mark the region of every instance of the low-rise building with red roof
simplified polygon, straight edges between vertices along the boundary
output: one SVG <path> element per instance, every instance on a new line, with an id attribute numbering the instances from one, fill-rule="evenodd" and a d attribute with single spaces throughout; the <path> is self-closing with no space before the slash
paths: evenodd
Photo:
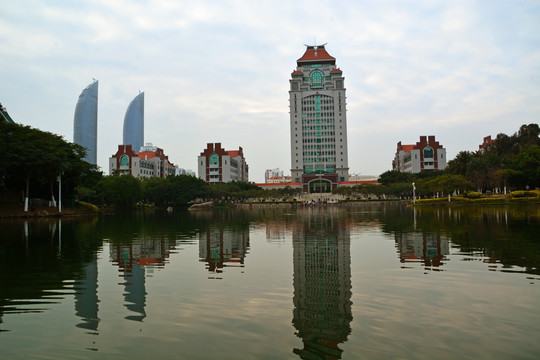
<path id="1" fill-rule="evenodd" d="M 492 139 L 491 136 L 487 136 L 483 138 L 483 142 L 480 146 L 479 144 L 479 150 L 477 151 L 485 151 L 489 145 L 494 143 L 496 139 Z"/>
<path id="2" fill-rule="evenodd" d="M 420 141 L 413 145 L 403 145 L 399 141 L 397 145 L 397 150 L 392 165 L 393 170 L 404 172 L 417 173 L 428 170 L 443 170 L 446 166 L 446 149 L 435 140 L 435 136 L 420 136 Z"/>
<path id="3" fill-rule="evenodd" d="M 164 153 L 163 149 L 157 147 L 148 142 L 145 146 L 141 147 L 139 152 L 134 151 L 131 145 L 119 145 L 116 154 L 109 158 L 109 174 L 130 174 L 135 177 L 143 178 L 158 177 L 164 178 L 176 174 L 178 166 L 171 163 L 168 158 Z"/>
<path id="4" fill-rule="evenodd" d="M 237 150 L 226 150 L 221 147 L 221 143 L 208 143 L 206 149 L 202 152 L 198 158 L 198 177 L 209 183 L 224 183 L 234 181 L 248 182 L 249 167 L 245 160 L 242 147 Z"/>

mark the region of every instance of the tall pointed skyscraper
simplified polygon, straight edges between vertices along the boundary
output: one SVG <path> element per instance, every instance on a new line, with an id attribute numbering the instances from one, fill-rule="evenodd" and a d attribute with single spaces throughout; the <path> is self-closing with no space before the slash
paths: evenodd
<path id="1" fill-rule="evenodd" d="M 78 144 L 86 148 L 87 152 L 86 156 L 84 160 L 92 164 L 97 164 L 97 123 L 98 101 L 98 81 L 94 79 L 94 82 L 86 87 L 81 93 L 76 105 L 74 117 L 74 143 Z"/>
<path id="2" fill-rule="evenodd" d="M 124 120 L 123 131 L 123 145 L 132 145 L 132 149 L 138 153 L 144 144 L 144 92 L 141 92 L 132 100 L 127 109 Z"/>
<path id="3" fill-rule="evenodd" d="M 307 49 L 302 57 L 297 60 L 297 68 L 291 75 L 289 92 L 291 147 L 291 173 L 293 182 L 302 182 L 304 191 L 315 192 L 329 192 L 337 186 L 339 182 L 348 180 L 347 124 L 346 117 L 346 90 L 344 86 L 344 78 L 340 69 L 336 67 L 336 61 L 325 49 L 325 45 L 306 45 Z"/>

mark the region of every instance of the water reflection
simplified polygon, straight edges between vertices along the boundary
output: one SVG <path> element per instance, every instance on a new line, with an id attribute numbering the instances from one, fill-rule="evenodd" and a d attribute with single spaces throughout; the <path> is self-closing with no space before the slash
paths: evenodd
<path id="1" fill-rule="evenodd" d="M 68 295 L 75 295 L 75 315 L 84 321 L 78 326 L 93 330 L 97 329 L 98 320 L 97 277 L 96 254 L 102 243 L 94 238 L 96 219 L 62 220 L 36 219 L 34 220 L 14 220 L 2 223 L 2 231 L 0 240 L 0 324 L 3 314 L 26 313 L 37 313 L 49 310 L 51 305 L 58 303 Z"/>
<path id="2" fill-rule="evenodd" d="M 98 296 L 98 276 L 97 255 L 95 252 L 91 261 L 82 267 L 81 272 L 82 275 L 80 280 L 78 281 L 75 296 L 75 315 L 81 318 L 83 321 L 75 326 L 85 329 L 96 331 L 98 330 L 98 325 L 100 320 L 98 316 L 99 309 L 98 305 L 99 301 Z"/>
<path id="3" fill-rule="evenodd" d="M 444 255 L 450 255 L 450 243 L 447 237 L 439 234 L 425 233 L 415 232 L 417 233 L 399 234 L 395 234 L 396 247 L 398 248 L 399 256 L 403 268 L 408 268 L 411 263 L 419 263 L 423 264 L 426 270 L 430 270 L 439 271 L 443 264 L 443 260 L 447 260 Z"/>
<path id="4" fill-rule="evenodd" d="M 156 348 L 182 346 L 184 353 L 202 351 L 191 342 L 211 333 L 218 347 L 241 348 L 249 358 L 261 358 L 263 339 L 286 339 L 283 344 L 270 347 L 287 352 L 278 358 L 326 359 L 357 356 L 359 350 L 382 349 L 396 344 L 396 353 L 433 335 L 430 331 L 442 331 L 450 340 L 444 351 L 460 347 L 463 334 L 483 344 L 484 339 L 468 326 L 468 320 L 454 321 L 451 315 L 466 314 L 492 333 L 514 334 L 510 342 L 498 337 L 497 343 L 515 349 L 536 329 L 540 255 L 540 209 L 536 207 L 490 207 L 412 208 L 400 205 L 380 204 L 318 208 L 272 208 L 210 212 L 197 214 L 137 213 L 106 216 L 89 219 L 43 219 L 0 221 L 0 331 L 1 348 L 17 355 L 23 341 L 50 350 L 65 346 L 29 333 L 30 324 L 41 333 L 51 331 L 77 341 L 80 348 L 103 351 L 114 346 L 104 340 L 118 337 L 125 346 Z M 417 273 L 399 268 L 445 271 L 426 281 L 418 281 Z M 512 279 L 524 279 L 526 289 L 508 283 L 509 275 L 500 272 L 519 272 Z M 369 273 L 378 279 L 351 277 L 351 261 L 355 270 Z M 414 336 L 400 338 L 399 344 L 392 340 L 409 329 L 414 330 Z M 485 291 L 495 288 L 485 300 L 478 284 L 487 284 Z M 456 293 L 472 294 L 463 301 L 453 301 Z M 223 276 L 232 267 L 241 267 L 235 276 Z M 435 314 L 435 322 L 423 321 L 425 313 Z M 74 354 L 51 353 L 51 357 L 79 357 Z M 296 336 L 287 335 L 291 325 L 291 313 Z M 238 302 L 246 305 L 240 311 L 232 311 Z M 353 280 L 355 284 L 355 305 L 351 302 Z M 88 339 L 101 341 L 88 348 Z M 445 328 L 437 327 L 445 319 L 449 320 Z M 483 304 L 468 310 L 469 303 Z M 11 339 L 19 340 L 18 345 L 9 343 Z M 220 282 L 206 280 L 224 277 Z M 159 278 L 152 275 L 163 270 Z M 293 300 L 291 304 L 291 275 Z"/>
<path id="5" fill-rule="evenodd" d="M 340 359 L 342 352 L 338 345 L 346 341 L 351 331 L 350 324 L 352 320 L 351 299 L 350 236 L 349 228 L 342 226 L 340 219 L 314 209 L 306 211 L 301 218 L 300 226 L 295 227 L 292 234 L 293 248 L 293 272 L 294 298 L 293 324 L 297 331 L 296 335 L 302 339 L 303 349 L 296 348 L 292 351 L 303 359 Z"/>
<path id="6" fill-rule="evenodd" d="M 223 226 L 215 228 L 211 228 L 199 234 L 199 257 L 201 262 L 206 262 L 206 269 L 215 275 L 208 278 L 221 279 L 220 275 L 223 271 L 223 267 L 244 267 L 245 258 L 249 250 L 249 228 L 247 227 L 236 229 L 226 229 Z"/>
<path id="7" fill-rule="evenodd" d="M 175 248 L 175 244 L 166 239 L 158 239 L 151 236 L 146 237 L 136 238 L 128 243 L 110 243 L 110 256 L 112 263 L 118 266 L 119 270 L 124 281 L 118 285 L 124 285 L 124 307 L 133 313 L 124 318 L 135 321 L 142 321 L 146 316 L 145 308 L 146 306 L 146 273 L 148 268 L 151 272 L 154 267 L 163 267 L 169 257 L 171 250 Z"/>

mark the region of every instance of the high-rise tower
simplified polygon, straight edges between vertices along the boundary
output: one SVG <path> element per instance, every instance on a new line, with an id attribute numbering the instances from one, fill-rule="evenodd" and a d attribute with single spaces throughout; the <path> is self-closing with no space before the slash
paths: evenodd
<path id="1" fill-rule="evenodd" d="M 303 182 L 304 191 L 315 192 L 328 192 L 337 186 L 338 182 L 348 180 L 347 126 L 346 115 L 346 92 L 342 72 L 335 64 L 335 58 L 329 55 L 324 45 L 306 45 L 306 50 L 303 56 L 297 60 L 297 69 L 291 74 L 289 95 L 290 107 L 291 162 L 292 182 Z"/>
<path id="2" fill-rule="evenodd" d="M 74 117 L 74 143 L 78 144 L 86 148 L 87 152 L 86 156 L 84 160 L 92 164 L 97 164 L 97 127 L 98 95 L 98 82 L 96 79 L 92 84 L 88 85 L 81 93 L 76 105 Z"/>
<path id="3" fill-rule="evenodd" d="M 141 147 L 144 145 L 144 92 L 141 92 L 131 101 L 126 111 L 123 128 L 123 145 L 132 145 L 132 149 L 136 152 L 139 152 Z"/>

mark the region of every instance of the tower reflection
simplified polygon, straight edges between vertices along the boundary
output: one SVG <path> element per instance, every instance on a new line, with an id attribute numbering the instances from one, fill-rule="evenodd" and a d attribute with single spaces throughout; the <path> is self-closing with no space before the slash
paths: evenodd
<path id="1" fill-rule="evenodd" d="M 340 359 L 342 352 L 338 345 L 346 341 L 351 332 L 350 323 L 352 319 L 350 249 L 350 235 L 349 228 L 346 224 L 342 224 L 328 212 L 320 213 L 316 209 L 302 213 L 303 220 L 298 228 L 293 230 L 293 272 L 294 298 L 293 324 L 297 331 L 296 335 L 303 340 L 303 349 L 295 349 L 292 351 L 303 359 Z"/>
<path id="2" fill-rule="evenodd" d="M 81 270 L 82 276 L 77 285 L 78 289 L 75 293 L 75 314 L 82 319 L 82 322 L 77 324 L 76 326 L 84 329 L 97 331 L 99 322 L 100 320 L 98 316 L 99 309 L 98 305 L 99 301 L 98 296 L 98 276 L 97 253 L 93 253 L 91 261 L 83 266 Z"/>
<path id="3" fill-rule="evenodd" d="M 168 240 L 151 238 L 143 238 L 139 239 L 134 239 L 130 244 L 111 244 L 110 251 L 110 255 L 113 262 L 117 264 L 124 279 L 124 293 L 125 307 L 133 313 L 125 317 L 127 320 L 143 321 L 146 316 L 145 308 L 146 306 L 146 287 L 145 280 L 147 267 L 164 266 L 165 262 L 174 246 Z"/>

